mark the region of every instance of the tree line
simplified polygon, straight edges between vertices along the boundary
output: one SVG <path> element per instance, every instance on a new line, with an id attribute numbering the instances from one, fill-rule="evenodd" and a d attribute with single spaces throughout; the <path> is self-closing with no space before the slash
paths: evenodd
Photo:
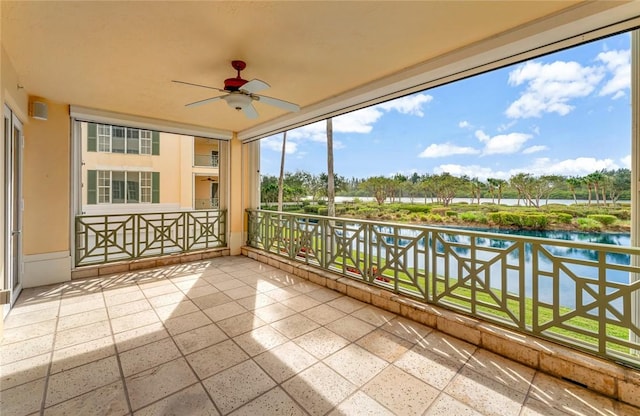
<path id="1" fill-rule="evenodd" d="M 499 205 L 504 198 L 517 199 L 519 205 L 538 207 L 550 199 L 572 199 L 576 203 L 580 200 L 589 204 L 604 205 L 630 199 L 631 171 L 625 168 L 613 170 L 599 170 L 584 176 L 536 175 L 528 173 L 519 173 L 512 175 L 509 179 L 489 178 L 482 180 L 476 177 L 462 176 L 458 177 L 448 173 L 419 175 L 415 173 L 410 176 L 398 174 L 391 177 L 379 176 L 364 178 L 347 178 L 333 173 L 333 187 L 337 195 L 356 197 L 373 197 L 378 204 L 398 201 L 403 197 L 411 200 L 438 203 L 448 206 L 454 198 L 469 198 L 470 203 L 480 203 L 481 198 L 489 198 Z M 314 174 L 303 171 L 281 173 L 282 202 L 300 202 L 307 197 L 317 200 L 329 199 L 330 179 L 326 173 Z M 271 175 L 263 175 L 261 181 L 261 203 L 273 204 L 278 202 L 279 178 Z"/>

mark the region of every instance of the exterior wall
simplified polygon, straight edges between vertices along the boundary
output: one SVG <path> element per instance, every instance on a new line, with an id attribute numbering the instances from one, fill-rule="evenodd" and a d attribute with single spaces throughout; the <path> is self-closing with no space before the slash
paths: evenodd
<path id="1" fill-rule="evenodd" d="M 25 126 L 24 168 L 23 184 L 24 206 L 23 243 L 25 265 L 23 279 L 23 288 L 31 287 L 69 280 L 71 267 L 70 254 L 70 150 L 70 129 L 68 105 L 54 103 L 38 98 L 38 101 L 45 102 L 48 106 L 48 120 L 31 119 Z"/>

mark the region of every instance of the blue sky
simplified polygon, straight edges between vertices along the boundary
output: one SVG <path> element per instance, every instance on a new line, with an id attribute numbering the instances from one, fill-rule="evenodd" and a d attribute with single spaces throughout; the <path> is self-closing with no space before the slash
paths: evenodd
<path id="1" fill-rule="evenodd" d="M 400 172 L 410 176 L 413 172 L 435 174 L 445 172 L 458 176 L 507 178 L 519 172 L 581 176 L 597 170 L 630 167 L 631 126 L 630 89 L 630 34 L 623 34 L 542 57 L 333 118 L 335 173 L 346 177 L 390 176 Z M 285 171 L 303 170 L 316 174 L 326 171 L 326 124 L 323 120 L 288 132 L 285 165 Z M 279 171 L 282 134 L 261 140 L 261 174 L 277 176 Z"/>

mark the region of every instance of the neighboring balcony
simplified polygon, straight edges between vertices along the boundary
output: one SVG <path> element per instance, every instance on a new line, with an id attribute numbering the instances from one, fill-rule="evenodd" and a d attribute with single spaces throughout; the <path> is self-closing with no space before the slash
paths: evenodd
<path id="1" fill-rule="evenodd" d="M 206 167 L 219 168 L 219 154 L 194 154 L 194 166 L 201 167 Z"/>
<path id="2" fill-rule="evenodd" d="M 199 210 L 203 210 L 218 209 L 219 207 L 219 198 L 205 198 L 203 199 L 195 199 L 194 202 L 194 209 Z"/>

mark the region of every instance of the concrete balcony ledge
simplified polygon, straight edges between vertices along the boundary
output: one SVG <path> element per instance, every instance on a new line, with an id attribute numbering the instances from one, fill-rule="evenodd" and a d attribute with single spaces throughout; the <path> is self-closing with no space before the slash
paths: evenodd
<path id="1" fill-rule="evenodd" d="M 231 251 L 227 248 L 215 248 L 213 249 L 193 251 L 184 253 L 179 253 L 162 256 L 117 262 L 77 267 L 71 273 L 71 280 L 95 277 L 146 269 L 157 267 L 203 260 L 223 256 L 228 256 Z"/>
<path id="2" fill-rule="evenodd" d="M 256 260 L 356 299 L 428 326 L 467 342 L 553 376 L 567 380 L 623 402 L 640 407 L 640 371 L 573 349 L 539 338 L 512 330 L 436 306 L 422 303 L 410 298 L 342 276 L 250 247 L 242 247 L 242 254 Z"/>

